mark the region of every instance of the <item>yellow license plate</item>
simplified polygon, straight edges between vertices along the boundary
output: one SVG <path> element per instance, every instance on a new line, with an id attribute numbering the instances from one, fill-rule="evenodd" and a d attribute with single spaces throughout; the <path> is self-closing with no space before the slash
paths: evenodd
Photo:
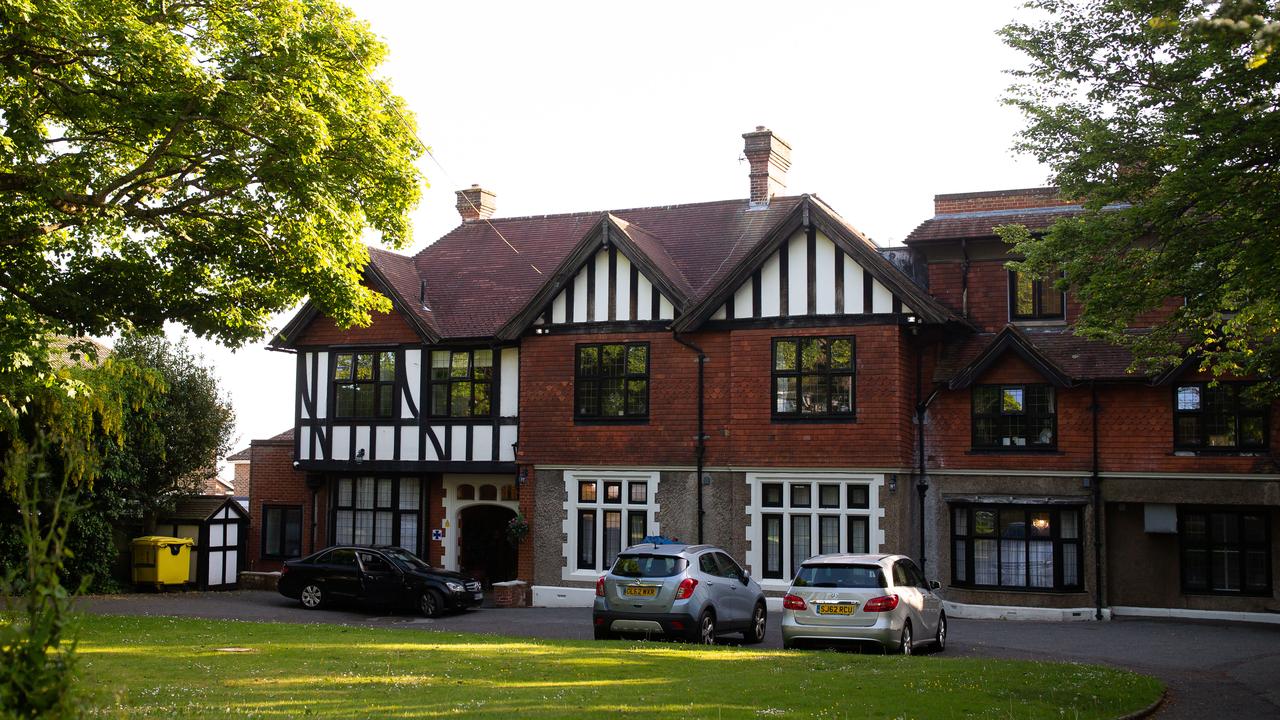
<path id="1" fill-rule="evenodd" d="M 846 604 L 817 604 L 817 613 L 824 615 L 852 615 L 856 609 L 856 605 Z"/>
<path id="2" fill-rule="evenodd" d="M 654 586 L 628 586 L 624 588 L 624 596 L 632 596 L 653 597 L 657 595 L 658 588 Z"/>

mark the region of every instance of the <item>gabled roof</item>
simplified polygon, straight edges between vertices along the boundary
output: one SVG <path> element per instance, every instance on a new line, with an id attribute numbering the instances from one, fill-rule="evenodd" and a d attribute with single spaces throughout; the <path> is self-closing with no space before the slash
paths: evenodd
<path id="1" fill-rule="evenodd" d="M 904 273 L 881 254 L 879 247 L 841 217 L 818 197 L 807 195 L 781 222 L 777 223 L 763 240 L 755 244 L 747 255 L 728 272 L 721 274 L 715 284 L 705 289 L 699 302 L 678 319 L 674 326 L 678 330 L 691 330 L 710 318 L 716 311 L 757 268 L 798 230 L 812 223 L 896 296 L 903 299 L 925 323 L 965 323 L 961 319 L 917 285 Z"/>
<path id="2" fill-rule="evenodd" d="M 367 276 L 388 294 L 406 319 L 431 343 L 443 339 L 514 338 L 525 329 L 607 233 L 607 240 L 619 246 L 674 306 L 685 329 L 710 317 L 723 294 L 733 292 L 736 278 L 811 217 L 873 276 L 902 299 L 926 322 L 956 322 L 960 321 L 877 252 L 878 248 L 815 196 L 774 197 L 766 208 L 752 207 L 746 199 L 690 204 L 464 222 L 412 258 L 372 248 Z M 288 325 L 275 345 L 288 345 L 316 314 L 309 303 Z"/>
<path id="3" fill-rule="evenodd" d="M 976 383 L 983 373 L 1007 352 L 1014 352 L 1058 387 L 1068 387 L 1090 380 L 1137 380 L 1157 383 L 1160 379 L 1136 375 L 1128 371 L 1134 357 L 1122 347 L 1106 342 L 1081 338 L 1067 328 L 1025 330 L 1013 325 L 1008 325 L 997 333 L 980 333 L 956 339 L 945 345 L 934 375 L 935 382 L 945 383 L 952 389 L 962 389 Z"/>
<path id="4" fill-rule="evenodd" d="M 251 460 L 251 447 L 246 446 L 246 447 L 226 457 L 226 461 L 231 462 L 247 462 Z"/>
<path id="5" fill-rule="evenodd" d="M 247 514 L 238 502 L 230 495 L 201 495 L 179 498 L 173 511 L 161 513 L 159 517 L 163 520 L 174 521 L 187 521 L 199 523 L 206 521 L 225 506 L 233 507 L 235 513 L 241 517 L 247 517 Z"/>
<path id="6" fill-rule="evenodd" d="M 1083 212 L 1083 207 L 1079 205 L 1062 206 L 938 214 L 917 226 L 904 240 L 906 245 L 939 240 L 990 238 L 996 237 L 994 228 L 1001 225 L 1014 224 L 1023 225 L 1032 231 L 1045 231 L 1060 218 L 1076 216 Z"/>

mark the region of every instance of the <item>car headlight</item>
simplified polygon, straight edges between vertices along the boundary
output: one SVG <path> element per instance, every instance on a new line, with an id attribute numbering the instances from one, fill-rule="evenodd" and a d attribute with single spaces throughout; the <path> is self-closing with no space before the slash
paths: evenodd
<path id="1" fill-rule="evenodd" d="M 454 582 L 445 582 L 446 586 L 450 591 L 455 592 L 463 592 L 465 588 L 462 584 Z"/>

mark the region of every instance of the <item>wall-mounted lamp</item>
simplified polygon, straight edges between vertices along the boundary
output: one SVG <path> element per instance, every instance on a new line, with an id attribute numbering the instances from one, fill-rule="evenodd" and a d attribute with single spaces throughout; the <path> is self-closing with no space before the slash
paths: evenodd
<path id="1" fill-rule="evenodd" d="M 356 451 L 354 462 L 357 464 L 361 464 L 365 460 L 365 448 L 361 448 Z"/>
<path id="2" fill-rule="evenodd" d="M 896 493 L 897 489 L 898 481 L 898 477 L 896 473 L 890 475 L 888 481 L 888 486 L 890 493 Z"/>
<path id="3" fill-rule="evenodd" d="M 545 327 L 538 327 L 534 329 L 534 334 L 539 335 L 545 335 L 550 333 L 550 329 Z"/>

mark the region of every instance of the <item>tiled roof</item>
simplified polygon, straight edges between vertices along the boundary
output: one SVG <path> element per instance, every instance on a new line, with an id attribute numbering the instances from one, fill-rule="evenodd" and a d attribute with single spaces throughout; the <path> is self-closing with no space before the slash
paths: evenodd
<path id="1" fill-rule="evenodd" d="M 429 312 L 423 316 L 443 338 L 490 337 L 525 306 L 580 240 L 610 214 L 633 242 L 675 287 L 687 292 L 689 301 L 696 302 L 755 247 L 780 220 L 802 203 L 803 197 L 774 198 L 766 210 L 749 210 L 747 200 L 741 200 L 517 218 L 495 218 L 485 222 L 465 222 L 413 257 L 418 279 L 404 272 L 400 260 L 389 260 L 385 252 L 371 253 L 371 259 L 386 278 L 394 283 L 407 300 L 416 300 L 420 289 L 419 278 L 426 280 Z"/>
<path id="2" fill-rule="evenodd" d="M 226 461 L 231 462 L 249 461 L 251 459 L 250 455 L 251 447 L 246 447 L 230 455 L 226 459 Z"/>
<path id="3" fill-rule="evenodd" d="M 161 520 L 203 522 L 229 502 L 236 505 L 231 495 L 201 495 L 181 498 L 177 501 L 174 510 L 159 515 Z"/>
<path id="4" fill-rule="evenodd" d="M 1045 230 L 1060 218 L 1079 215 L 1084 210 L 1078 205 L 1063 206 L 939 214 L 923 222 L 912 231 L 903 242 L 908 245 L 922 242 L 964 238 L 969 239 L 995 237 L 994 228 L 1001 225 L 1014 224 L 1025 225 L 1030 231 Z"/>
<path id="5" fill-rule="evenodd" d="M 1073 381 L 1089 380 L 1147 379 L 1127 371 L 1133 359 L 1128 351 L 1113 344 L 1078 337 L 1068 328 L 1049 329 L 1016 329 L 1017 335 L 1050 364 Z M 945 345 L 939 363 L 935 368 L 934 382 L 949 382 L 973 366 L 1002 333 L 979 333 L 960 338 Z"/>

